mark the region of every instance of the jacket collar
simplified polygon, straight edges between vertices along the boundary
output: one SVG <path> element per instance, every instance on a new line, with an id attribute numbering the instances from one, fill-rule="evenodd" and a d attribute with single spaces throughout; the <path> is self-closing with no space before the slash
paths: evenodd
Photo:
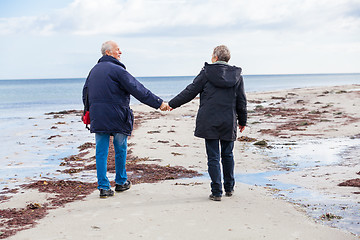
<path id="1" fill-rule="evenodd" d="M 229 65 L 227 62 L 223 61 L 217 61 L 212 64 L 222 64 Z"/>
<path id="2" fill-rule="evenodd" d="M 98 63 L 103 62 L 111 62 L 115 64 L 119 65 L 125 69 L 126 69 L 125 65 L 115 58 L 111 56 L 105 55 L 101 57 L 98 61 Z"/>

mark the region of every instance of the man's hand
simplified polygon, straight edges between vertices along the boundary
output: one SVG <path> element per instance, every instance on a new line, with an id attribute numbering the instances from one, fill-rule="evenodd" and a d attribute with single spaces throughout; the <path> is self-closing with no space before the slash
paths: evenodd
<path id="1" fill-rule="evenodd" d="M 168 111 L 172 110 L 172 109 L 167 103 L 163 102 L 160 107 L 160 110 L 163 111 Z"/>
<path id="2" fill-rule="evenodd" d="M 242 134 L 243 130 L 244 132 L 245 126 L 239 126 L 240 131 Z"/>

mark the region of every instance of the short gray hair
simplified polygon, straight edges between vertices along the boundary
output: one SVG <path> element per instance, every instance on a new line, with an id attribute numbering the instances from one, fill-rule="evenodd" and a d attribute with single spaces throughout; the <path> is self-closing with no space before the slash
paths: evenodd
<path id="1" fill-rule="evenodd" d="M 223 61 L 227 62 L 229 61 L 231 57 L 230 51 L 225 45 L 222 45 L 215 47 L 213 52 L 213 56 L 218 57 L 218 61 Z"/>
<path id="2" fill-rule="evenodd" d="M 107 41 L 103 43 L 101 48 L 101 52 L 103 56 L 106 55 L 106 51 L 112 51 L 114 41 L 110 41 L 112 40 L 108 41 Z"/>

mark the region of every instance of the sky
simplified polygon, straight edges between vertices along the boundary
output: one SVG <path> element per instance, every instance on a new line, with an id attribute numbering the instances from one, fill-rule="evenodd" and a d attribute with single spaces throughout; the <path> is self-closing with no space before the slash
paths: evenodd
<path id="1" fill-rule="evenodd" d="M 57 78 L 84 78 L 101 56 L 100 49 L 102 43 L 108 40 L 115 40 L 123 53 L 121 59 L 130 73 L 136 77 L 151 76 L 194 76 L 199 73 L 205 62 L 210 62 L 213 48 L 224 43 L 231 51 L 230 64 L 241 67 L 245 75 L 260 74 L 350 73 L 360 73 L 360 0 L 229 0 L 225 1 L 215 0 L 53 0 L 0 0 L 0 79 Z"/>

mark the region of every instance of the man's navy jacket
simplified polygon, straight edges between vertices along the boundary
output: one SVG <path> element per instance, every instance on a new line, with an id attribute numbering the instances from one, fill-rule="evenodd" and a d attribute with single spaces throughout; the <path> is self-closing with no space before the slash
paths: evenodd
<path id="1" fill-rule="evenodd" d="M 86 94 L 88 94 L 89 108 L 91 124 L 90 131 L 93 133 L 106 133 L 110 134 L 115 133 L 120 133 L 130 136 L 132 131 L 134 116 L 129 106 L 130 102 L 130 95 L 134 96 L 136 99 L 145 104 L 156 109 L 160 107 L 163 101 L 163 100 L 147 89 L 129 73 L 126 70 L 124 65 L 116 59 L 114 57 L 105 55 L 99 59 L 98 63 L 91 70 L 83 88 L 83 103 L 86 104 Z"/>

